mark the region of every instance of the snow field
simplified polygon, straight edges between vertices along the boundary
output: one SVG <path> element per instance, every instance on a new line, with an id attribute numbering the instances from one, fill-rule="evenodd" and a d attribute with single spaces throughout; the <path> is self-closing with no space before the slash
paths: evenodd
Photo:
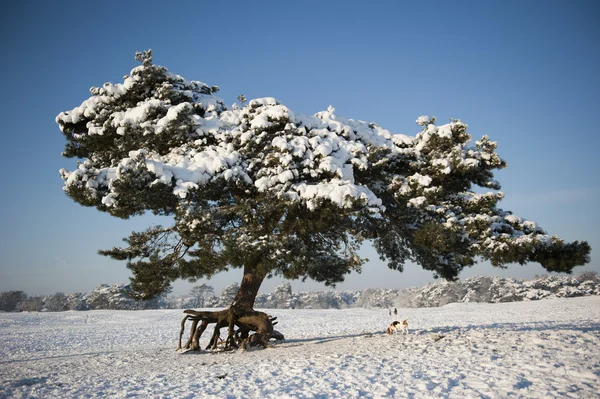
<path id="1" fill-rule="evenodd" d="M 398 309 L 398 316 L 389 316 L 386 309 L 313 310 L 268 309 L 268 313 L 278 317 L 277 329 L 286 335 L 286 341 L 275 343 L 271 349 L 252 349 L 245 352 L 175 352 L 183 312 L 179 310 L 103 311 L 48 313 L 0 313 L 0 398 L 319 398 L 384 398 L 483 398 L 596 398 L 600 389 L 600 297 L 589 297 L 495 304 L 462 303 L 436 308 Z M 408 318 L 410 334 L 389 336 L 383 332 L 391 320 Z M 201 345 L 207 346 L 210 330 L 201 338 Z"/>

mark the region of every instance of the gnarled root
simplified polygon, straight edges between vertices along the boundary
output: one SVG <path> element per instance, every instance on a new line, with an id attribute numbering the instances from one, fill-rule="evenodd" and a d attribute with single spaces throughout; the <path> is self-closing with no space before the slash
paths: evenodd
<path id="1" fill-rule="evenodd" d="M 190 336 L 184 348 L 196 351 L 200 351 L 199 338 L 209 325 L 215 323 L 215 326 L 212 337 L 206 349 L 216 349 L 220 341 L 220 330 L 228 326 L 228 335 L 225 341 L 225 349 L 236 349 L 241 346 L 243 350 L 249 345 L 267 347 L 270 339 L 284 340 L 284 335 L 272 328 L 276 323 L 276 317 L 272 317 L 263 312 L 232 307 L 219 311 L 197 311 L 189 309 L 184 310 L 185 315 L 182 321 L 178 345 L 178 350 L 182 350 L 182 338 L 185 328 L 185 324 L 188 320 L 192 321 Z M 250 335 L 251 330 L 256 333 Z"/>

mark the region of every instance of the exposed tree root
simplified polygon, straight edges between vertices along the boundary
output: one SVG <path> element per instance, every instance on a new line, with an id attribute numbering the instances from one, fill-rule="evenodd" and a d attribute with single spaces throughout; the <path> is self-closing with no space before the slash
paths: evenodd
<path id="1" fill-rule="evenodd" d="M 234 303 L 230 308 L 219 311 L 197 311 L 189 309 L 184 310 L 185 315 L 182 321 L 177 351 L 182 349 L 182 339 L 185 328 L 185 324 L 188 320 L 192 321 L 189 339 L 183 348 L 195 351 L 200 351 L 199 339 L 210 323 L 215 325 L 212 337 L 206 349 L 215 350 L 221 341 L 220 330 L 225 327 L 229 328 L 225 344 L 225 350 L 241 348 L 245 350 L 247 346 L 257 346 L 268 347 L 269 339 L 284 340 L 284 335 L 272 328 L 276 323 L 276 317 L 272 317 L 266 313 L 243 308 L 236 307 Z"/>

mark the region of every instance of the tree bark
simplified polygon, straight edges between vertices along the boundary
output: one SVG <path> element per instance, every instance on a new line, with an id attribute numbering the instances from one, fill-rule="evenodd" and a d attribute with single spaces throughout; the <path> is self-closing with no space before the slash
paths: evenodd
<path id="1" fill-rule="evenodd" d="M 261 285 L 266 275 L 257 271 L 257 266 L 255 265 L 246 264 L 244 267 L 244 273 L 240 287 L 232 304 L 232 308 L 249 311 L 253 310 L 255 300 Z"/>

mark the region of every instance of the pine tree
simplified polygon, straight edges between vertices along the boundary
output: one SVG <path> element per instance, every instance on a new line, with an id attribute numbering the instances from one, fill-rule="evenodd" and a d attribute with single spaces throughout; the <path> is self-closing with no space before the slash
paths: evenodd
<path id="1" fill-rule="evenodd" d="M 372 240 L 375 248 L 390 268 L 401 271 L 406 262 L 412 260 L 442 279 L 455 280 L 462 269 L 483 258 L 499 268 L 509 263 L 538 262 L 548 270 L 566 272 L 589 261 L 590 248 L 586 241 L 569 243 L 548 234 L 534 222 L 526 221 L 496 206 L 503 196 L 492 172 L 507 166 L 496 153 L 496 143 L 485 136 L 472 145 L 466 124 L 457 119 L 443 125 L 435 125 L 435 118 L 419 117 L 416 122 L 422 129 L 415 137 L 395 135 L 375 124 L 339 117 L 332 106 L 313 116 L 298 115 L 271 97 L 244 101 L 228 110 L 223 101 L 214 95 L 218 87 L 184 79 L 153 63 L 151 51 L 135 55 L 142 65 L 133 69 L 121 85 L 109 83 L 91 89 L 92 96 L 76 108 L 59 114 L 56 120 L 66 139 L 64 157 L 84 159 L 74 171 L 61 170 L 65 191 L 74 201 L 124 219 L 147 211 L 173 217 L 173 226 L 154 226 L 125 238 L 126 246 L 99 252 L 124 261 L 133 272 L 132 289 L 145 299 L 166 291 L 174 280 L 207 278 L 231 268 L 243 268 L 243 277 L 233 305 L 238 315 L 250 314 L 263 279 L 278 275 L 288 279 L 311 279 L 330 285 L 343 281 L 346 274 L 360 271 L 365 261 L 356 253 L 364 240 Z M 475 193 L 477 186 L 491 190 L 486 194 Z"/>

